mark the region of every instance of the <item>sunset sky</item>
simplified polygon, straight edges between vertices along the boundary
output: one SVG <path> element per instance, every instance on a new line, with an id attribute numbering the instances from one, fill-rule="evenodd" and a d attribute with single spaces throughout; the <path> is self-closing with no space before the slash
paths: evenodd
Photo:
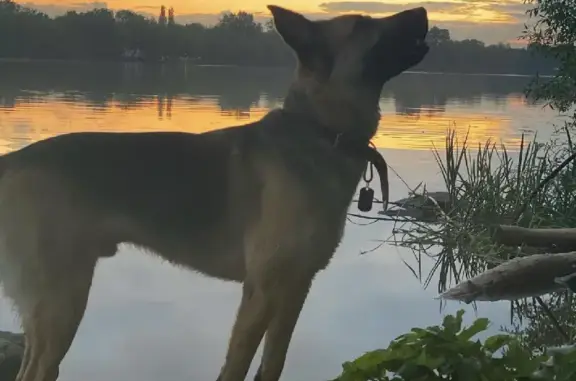
<path id="1" fill-rule="evenodd" d="M 61 14 L 67 10 L 85 11 L 97 7 L 106 7 L 112 9 L 129 9 L 150 15 L 157 15 L 162 4 L 168 7 L 174 7 L 178 22 L 200 22 L 206 24 L 216 23 L 221 12 L 243 10 L 255 13 L 259 21 L 265 21 L 269 16 L 266 4 L 276 4 L 302 12 L 311 18 L 327 18 L 341 13 L 356 12 L 382 16 L 416 6 L 425 6 L 428 10 L 432 24 L 450 29 L 454 39 L 477 38 L 488 43 L 507 42 L 513 43 L 522 32 L 523 24 L 527 19 L 525 12 L 528 7 L 522 0 L 484 0 L 428 1 L 422 2 L 406 0 L 368 1 L 290 0 L 244 0 L 240 1 L 228 0 L 109 0 L 105 2 L 82 2 L 75 0 L 36 0 L 32 2 L 19 1 L 21 4 L 41 10 L 51 15 Z"/>

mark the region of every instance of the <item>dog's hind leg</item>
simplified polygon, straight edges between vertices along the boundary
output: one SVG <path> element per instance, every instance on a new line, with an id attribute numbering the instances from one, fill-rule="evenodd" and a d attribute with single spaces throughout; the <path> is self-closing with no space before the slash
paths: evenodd
<path id="1" fill-rule="evenodd" d="M 6 296 L 12 300 L 21 318 L 26 340 L 24 357 L 16 381 L 55 381 L 58 376 L 60 363 L 68 351 L 84 314 L 97 258 L 93 255 L 80 256 L 70 245 L 68 249 L 55 250 L 59 245 L 41 244 L 47 240 L 23 239 L 13 235 L 11 239 L 2 239 L 3 247 L 1 251 L 3 283 Z M 34 228 L 29 231 L 34 238 Z"/>
<path id="2" fill-rule="evenodd" d="M 59 366 L 70 347 L 85 310 L 97 259 L 116 247 L 107 246 L 98 234 L 100 225 L 95 225 L 93 215 L 76 201 L 75 194 L 64 181 L 53 174 L 40 171 L 28 171 L 22 170 L 4 174 L 0 183 L 0 277 L 5 295 L 12 300 L 21 319 L 26 339 L 26 352 L 17 377 L 17 381 L 54 381 L 58 378 Z"/>
<path id="3" fill-rule="evenodd" d="M 55 381 L 58 377 L 60 364 L 70 347 L 74 338 L 85 311 L 92 280 L 95 262 L 91 263 L 82 262 L 82 266 L 70 266 L 66 274 L 58 274 L 60 278 L 46 282 L 43 290 L 37 290 L 31 295 L 26 295 L 28 307 L 23 309 L 22 316 L 23 327 L 27 338 L 26 343 L 28 354 L 24 359 L 21 366 L 17 381 Z M 18 305 L 18 299 L 15 300 Z"/>
<path id="4" fill-rule="evenodd" d="M 306 299 L 312 282 L 312 277 L 298 281 L 292 278 L 286 285 L 277 289 L 272 302 L 272 316 L 266 332 L 262 358 L 261 362 L 254 380 L 257 381 L 278 381 L 283 371 L 285 360 L 293 333 L 301 311 Z"/>

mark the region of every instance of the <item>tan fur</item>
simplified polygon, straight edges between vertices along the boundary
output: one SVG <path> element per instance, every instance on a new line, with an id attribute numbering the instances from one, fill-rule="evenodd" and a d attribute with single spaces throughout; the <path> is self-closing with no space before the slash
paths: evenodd
<path id="1" fill-rule="evenodd" d="M 92 133 L 67 134 L 39 142 L 0 158 L 0 279 L 5 295 L 12 300 L 19 313 L 26 336 L 26 349 L 17 381 L 56 381 L 60 364 L 69 349 L 84 314 L 97 260 L 115 255 L 118 243 L 131 243 L 156 254 L 173 263 L 219 278 L 243 283 L 243 293 L 219 381 L 244 381 L 256 350 L 265 334 L 263 354 L 256 381 L 279 381 L 292 335 L 315 274 L 327 266 L 342 237 L 348 207 L 367 162 L 339 145 L 340 137 L 367 145 L 379 122 L 378 102 L 381 86 L 389 79 L 421 60 L 427 51 L 419 44 L 427 31 L 427 21 L 424 9 L 410 10 L 389 18 L 375 19 L 352 15 L 312 23 L 294 12 L 271 6 L 278 31 L 299 57 L 297 74 L 282 109 L 274 110 L 256 123 L 201 134 L 157 133 L 122 134 Z M 384 65 L 381 70 L 367 70 L 367 64 Z M 378 53 L 367 62 L 368 53 Z M 391 55 L 385 61 L 379 53 Z"/>

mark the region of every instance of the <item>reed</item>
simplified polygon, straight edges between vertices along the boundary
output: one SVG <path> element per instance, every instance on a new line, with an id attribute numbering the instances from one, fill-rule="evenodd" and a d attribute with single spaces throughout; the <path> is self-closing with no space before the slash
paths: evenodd
<path id="1" fill-rule="evenodd" d="M 506 247 L 493 242 L 492 237 L 496 225 L 507 224 L 525 227 L 576 227 L 576 166 L 573 162 L 539 190 L 540 183 L 574 150 L 569 128 L 565 128 L 562 136 L 547 143 L 539 143 L 536 136 L 532 141 L 527 141 L 523 136 L 518 147 L 513 151 L 492 141 L 473 147 L 468 142 L 468 133 L 461 139 L 453 129 L 447 133 L 444 149 L 433 147 L 433 153 L 443 179 L 446 199 L 441 203 L 432 201 L 436 219 L 432 222 L 424 221 L 396 222 L 391 242 L 396 245 L 410 248 L 415 258 L 403 261 L 427 288 L 435 278 L 439 294 L 446 291 L 449 287 L 475 276 L 486 270 L 515 257 L 535 253 L 533 249 Z M 432 271 L 423 272 L 423 262 L 432 260 Z M 426 197 L 432 193 L 425 190 L 413 193 Z"/>

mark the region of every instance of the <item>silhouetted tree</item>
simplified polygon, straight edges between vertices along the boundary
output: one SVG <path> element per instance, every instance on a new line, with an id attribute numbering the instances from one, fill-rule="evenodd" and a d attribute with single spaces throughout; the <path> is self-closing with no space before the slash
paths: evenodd
<path id="1" fill-rule="evenodd" d="M 160 14 L 158 19 L 158 23 L 161 25 L 166 25 L 167 21 L 166 14 L 166 9 L 164 5 L 162 5 L 160 10 Z"/>
<path id="2" fill-rule="evenodd" d="M 429 45 L 436 46 L 447 43 L 451 40 L 450 33 L 448 29 L 441 29 L 436 26 L 430 27 L 430 29 L 426 39 Z"/>
<path id="3" fill-rule="evenodd" d="M 263 32 L 263 26 L 255 21 L 253 15 L 243 11 L 236 13 L 225 13 L 220 19 L 215 28 L 218 30 L 224 31 L 229 33 L 240 34 L 246 36 L 258 34 Z"/>
<path id="4" fill-rule="evenodd" d="M 254 15 L 243 11 L 223 14 L 216 25 L 209 27 L 196 23 L 184 25 L 175 22 L 174 11 L 162 5 L 158 19 L 145 17 L 129 10 L 120 10 L 115 13 L 107 9 L 96 9 L 86 12 L 69 12 L 53 19 L 43 13 L 20 5 L 11 0 L 0 0 L 0 36 L 10 36 L 10 38 L 0 38 L 0 57 L 42 59 L 114 60 L 133 57 L 132 53 L 138 51 L 138 57 L 148 60 L 171 59 L 183 56 L 192 57 L 204 63 L 216 64 L 284 66 L 293 65 L 295 59 L 293 54 L 274 30 L 272 20 L 268 21 L 263 25 L 255 20 Z M 533 54 L 531 49 L 515 49 L 503 44 L 486 46 L 479 40 L 453 41 L 447 29 L 432 27 L 428 39 L 432 49 L 423 62 L 414 69 L 419 70 L 459 72 L 519 73 L 549 72 L 557 65 L 552 59 Z"/>
<path id="5" fill-rule="evenodd" d="M 169 25 L 173 25 L 175 24 L 175 20 L 174 16 L 175 16 L 174 12 L 174 8 L 172 6 L 169 10 L 168 15 L 168 23 Z"/>

